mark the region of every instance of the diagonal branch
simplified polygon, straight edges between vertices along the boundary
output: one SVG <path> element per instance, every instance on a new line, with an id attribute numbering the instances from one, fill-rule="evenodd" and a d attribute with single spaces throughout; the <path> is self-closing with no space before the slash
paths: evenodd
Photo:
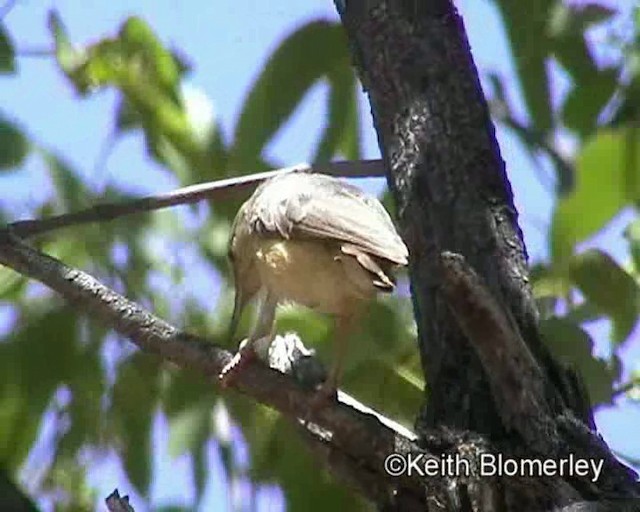
<path id="1" fill-rule="evenodd" d="M 251 189 L 262 181 L 278 175 L 294 172 L 310 172 L 349 177 L 371 177 L 384 175 L 382 160 L 364 160 L 362 161 L 344 161 L 319 164 L 300 164 L 280 169 L 225 179 L 184 187 L 165 194 L 145 197 L 140 199 L 123 203 L 110 203 L 100 204 L 82 211 L 41 219 L 20 220 L 9 225 L 13 233 L 23 238 L 70 226 L 95 222 L 105 222 L 124 216 L 161 209 L 181 204 L 190 204 L 205 200 L 221 200 Z"/>
<path id="2" fill-rule="evenodd" d="M 463 332 L 477 353 L 488 377 L 498 411 L 506 427 L 517 431 L 528 444 L 540 453 L 551 454 L 557 452 L 551 443 L 557 439 L 545 391 L 544 374 L 520 334 L 515 322 L 508 317 L 508 310 L 500 305 L 483 283 L 480 277 L 466 262 L 463 256 L 445 251 L 441 256 L 443 283 L 442 288 L 455 317 Z"/>
<path id="3" fill-rule="evenodd" d="M 199 337 L 181 331 L 105 286 L 88 274 L 63 263 L 30 247 L 8 230 L 0 231 L 0 263 L 42 283 L 57 292 L 80 311 L 106 324 L 120 334 L 127 337 L 141 349 L 173 363 L 184 369 L 193 370 L 215 380 L 232 356 L 229 352 Z M 291 378 L 260 363 L 251 363 L 239 373 L 232 386 L 238 391 L 281 412 L 285 417 L 297 423 L 327 449 L 341 458 L 350 460 L 361 469 L 366 469 L 382 487 L 402 488 L 417 503 L 422 502 L 423 484 L 418 475 L 391 478 L 384 471 L 385 457 L 394 452 L 407 452 L 424 453 L 406 433 L 394 427 L 392 420 L 381 421 L 373 414 L 360 411 L 341 400 L 316 412 L 312 422 L 299 420 L 309 415 L 310 392 L 304 390 Z M 434 480 L 431 485 L 446 489 L 444 478 L 440 481 Z"/>

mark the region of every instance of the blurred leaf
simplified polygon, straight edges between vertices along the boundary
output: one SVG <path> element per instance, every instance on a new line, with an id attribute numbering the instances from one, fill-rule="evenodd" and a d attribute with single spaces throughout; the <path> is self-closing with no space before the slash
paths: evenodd
<path id="1" fill-rule="evenodd" d="M 29 140 L 25 135 L 20 128 L 0 114 L 0 171 L 15 168 L 21 165 L 28 154 L 30 149 L 30 144 Z"/>
<path id="2" fill-rule="evenodd" d="M 601 229 L 629 202 L 640 197 L 637 178 L 640 149 L 637 143 L 629 138 L 625 129 L 601 131 L 583 147 L 576 160 L 576 186 L 571 194 L 561 199 L 556 208 L 552 222 L 551 239 L 551 252 L 554 261 L 559 262 L 567 259 L 571 254 L 575 244 L 586 239 Z"/>
<path id="3" fill-rule="evenodd" d="M 617 69 L 606 69 L 589 75 L 589 77 L 576 84 L 568 95 L 563 106 L 562 116 L 565 126 L 577 132 L 583 137 L 587 136 L 596 128 L 599 115 L 612 97 L 618 85 Z"/>
<path id="4" fill-rule="evenodd" d="M 70 310 L 65 308 L 43 310 L 39 307 L 32 307 L 21 315 L 9 337 L 0 344 L 0 373 L 3 377 L 0 381 L 0 458 L 8 468 L 16 469 L 23 463 L 35 441 L 43 414 L 49 405 L 55 391 L 74 372 L 76 359 L 75 355 L 77 338 L 76 319 Z"/>
<path id="5" fill-rule="evenodd" d="M 189 372 L 184 370 L 173 370 L 170 374 L 170 378 L 169 383 L 163 397 L 163 409 L 170 419 L 197 405 L 204 405 L 210 409 L 212 407 L 217 395 L 215 386 L 212 385 L 210 381 L 198 373 Z"/>
<path id="6" fill-rule="evenodd" d="M 196 494 L 195 499 L 195 508 L 199 507 L 202 498 L 206 487 L 207 479 L 209 472 L 209 467 L 207 463 L 207 440 L 205 440 L 201 445 L 196 447 L 192 452 L 192 463 Z"/>
<path id="7" fill-rule="evenodd" d="M 0 509 L 12 512 L 39 512 L 39 510 L 31 499 L 10 476 L 3 468 L 0 468 Z"/>
<path id="8" fill-rule="evenodd" d="M 247 435 L 251 452 L 252 467 L 251 472 L 253 479 L 262 482 L 277 482 L 282 486 L 286 499 L 288 510 L 303 510 L 311 512 L 331 510 L 366 510 L 365 503 L 358 497 L 347 490 L 326 473 L 316 458 L 312 457 L 301 439 L 300 434 L 289 421 L 276 414 L 262 410 L 256 411 L 259 420 Z"/>
<path id="9" fill-rule="evenodd" d="M 60 202 L 60 209 L 64 212 L 79 210 L 85 207 L 89 206 L 90 193 L 81 179 L 77 174 L 70 164 L 61 157 L 48 151 L 44 151 L 42 156 L 47 167 L 56 192 L 56 197 Z"/>
<path id="10" fill-rule="evenodd" d="M 14 47 L 8 32 L 6 30 L 4 25 L 0 20 L 0 74 L 11 74 L 15 73 L 17 67 L 15 57 Z"/>
<path id="11" fill-rule="evenodd" d="M 153 418 L 159 395 L 159 361 L 146 354 L 137 351 L 134 355 L 121 364 L 113 390 L 112 402 L 109 416 L 115 423 L 121 444 L 119 451 L 127 475 L 140 494 L 147 496 L 151 477 L 151 464 L 152 460 L 151 443 L 151 430 Z"/>
<path id="12" fill-rule="evenodd" d="M 555 0 L 494 0 L 500 9 L 511 45 L 513 56 L 526 103 L 535 128 L 539 133 L 546 134 L 552 127 L 552 113 L 550 101 L 550 83 L 546 65 L 546 61 L 551 49 L 550 42 L 547 36 L 547 24 Z"/>
<path id="13" fill-rule="evenodd" d="M 592 25 L 605 21 L 611 17 L 616 11 L 599 4 L 572 4 L 557 2 L 552 11 L 549 22 L 549 35 L 552 40 L 553 51 L 560 64 L 570 73 L 575 83 L 575 87 L 579 89 L 592 81 L 592 77 L 599 72 L 586 39 L 586 30 Z"/>
<path id="14" fill-rule="evenodd" d="M 121 133 L 129 131 L 142 126 L 142 117 L 132 104 L 125 96 L 119 96 L 117 103 L 114 123 L 116 131 Z"/>
<path id="15" fill-rule="evenodd" d="M 182 411 L 173 417 L 170 421 L 169 453 L 171 457 L 177 457 L 185 453 L 197 451 L 208 438 L 211 423 L 210 416 L 210 407 L 204 407 L 195 405 Z"/>
<path id="16" fill-rule="evenodd" d="M 349 69 L 349 57 L 343 29 L 339 24 L 322 21 L 315 21 L 307 24 L 286 38 L 269 59 L 245 102 L 236 127 L 230 166 L 235 169 L 244 170 L 253 170 L 255 159 L 259 157 L 268 142 L 282 126 L 312 86 L 320 79 L 341 66 Z"/>
<path id="17" fill-rule="evenodd" d="M 553 354 L 556 358 L 577 368 L 585 382 L 592 405 L 611 402 L 613 386 L 619 377 L 621 369 L 620 365 L 614 361 L 609 363 L 592 355 L 593 343 L 589 334 L 576 324 L 564 318 L 552 317 L 541 322 L 540 327 L 542 335 Z"/>
<path id="18" fill-rule="evenodd" d="M 635 279 L 621 268 L 617 264 L 611 257 L 602 251 L 593 249 L 577 255 L 572 259 L 569 269 L 570 277 L 588 301 L 592 303 L 613 320 L 613 331 L 612 335 L 614 343 L 621 343 L 628 337 L 636 323 L 639 311 L 639 289 Z"/>
<path id="19" fill-rule="evenodd" d="M 80 449 L 89 445 L 95 446 L 99 443 L 102 431 L 103 407 L 102 401 L 106 390 L 106 382 L 105 373 L 98 348 L 100 344 L 94 343 L 86 346 L 77 356 L 77 368 L 69 378 L 68 385 L 71 392 L 71 400 L 67 407 L 70 423 L 69 427 L 59 441 L 58 452 L 61 456 L 67 456 L 73 460 Z"/>
<path id="20" fill-rule="evenodd" d="M 85 58 L 84 53 L 75 49 L 71 43 L 68 32 L 56 10 L 50 10 L 48 16 L 47 26 L 54 40 L 56 52 L 56 59 L 62 70 L 66 73 L 73 73 L 77 66 L 81 65 Z"/>
<path id="21" fill-rule="evenodd" d="M 0 298 L 4 301 L 17 303 L 19 300 L 23 292 L 28 281 L 27 278 L 22 275 L 7 267 L 2 267 L 0 270 Z"/>
<path id="22" fill-rule="evenodd" d="M 344 377 L 344 386 L 350 394 L 366 405 L 376 410 L 384 411 L 385 415 L 411 428 L 415 419 L 415 414 L 424 398 L 424 383 L 418 354 L 413 353 L 413 358 L 407 360 L 406 364 L 399 363 L 392 365 L 383 360 L 370 360 L 364 362 Z"/>
<path id="23" fill-rule="evenodd" d="M 636 275 L 640 274 L 640 220 L 636 219 L 627 226 L 624 232 L 624 236 L 628 243 L 630 252 L 634 265 Z"/>
<path id="24" fill-rule="evenodd" d="M 353 160 L 361 159 L 360 152 L 359 121 L 356 91 L 356 78 L 350 67 L 340 65 L 329 73 L 328 119 L 313 160 L 315 162 L 330 161 L 332 157 L 339 152 L 344 159 Z"/>
<path id="25" fill-rule="evenodd" d="M 581 324 L 585 322 L 590 322 L 602 319 L 605 315 L 601 309 L 590 301 L 584 301 L 569 310 L 565 316 L 565 318 L 577 324 Z"/>
<path id="26" fill-rule="evenodd" d="M 549 297 L 558 297 L 562 298 L 567 297 L 571 289 L 571 284 L 565 273 L 559 271 L 552 266 L 538 264 L 533 266 L 530 271 L 530 276 L 533 286 L 533 291 L 536 298 Z"/>
<path id="27" fill-rule="evenodd" d="M 116 37 L 103 39 L 81 51 L 72 50 L 69 40 L 57 16 L 52 15 L 50 25 L 56 41 L 59 65 L 78 93 L 84 95 L 101 88 L 113 86 L 125 97 L 120 99 L 115 121 L 116 128 L 129 129 L 140 122 L 145 134 L 145 141 L 149 154 L 177 174 L 182 180 L 188 180 L 190 168 L 211 169 L 206 157 L 206 151 L 209 141 L 202 141 L 196 135 L 185 110 L 179 88 L 182 75 L 188 68 L 183 59 L 176 57 L 176 53 L 164 47 L 148 25 L 140 18 L 130 17 L 122 25 Z"/>

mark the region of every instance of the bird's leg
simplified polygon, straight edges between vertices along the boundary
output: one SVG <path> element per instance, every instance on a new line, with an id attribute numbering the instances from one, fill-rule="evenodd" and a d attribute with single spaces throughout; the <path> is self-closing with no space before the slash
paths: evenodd
<path id="1" fill-rule="evenodd" d="M 271 342 L 275 335 L 275 327 L 274 323 L 277 304 L 277 299 L 271 294 L 267 292 L 261 305 L 258 319 L 249 337 L 242 342 L 238 350 L 231 360 L 225 366 L 219 375 L 221 387 L 227 387 L 232 383 L 239 371 L 257 356 L 254 344 L 260 339 L 267 336 L 267 347 Z"/>
<path id="2" fill-rule="evenodd" d="M 341 379 L 344 365 L 344 361 L 348 348 L 348 340 L 351 333 L 355 315 L 349 314 L 344 314 L 336 317 L 335 332 L 333 343 L 333 359 L 330 371 L 327 379 L 313 397 L 311 404 L 311 409 L 318 409 L 323 407 L 337 392 L 338 385 Z"/>

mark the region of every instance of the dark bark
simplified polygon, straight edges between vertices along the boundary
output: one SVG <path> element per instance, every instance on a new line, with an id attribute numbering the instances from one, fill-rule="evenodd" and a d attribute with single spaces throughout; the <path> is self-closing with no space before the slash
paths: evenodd
<path id="1" fill-rule="evenodd" d="M 593 420 L 580 378 L 554 361 L 539 336 L 537 311 L 528 279 L 527 255 L 507 175 L 461 20 L 450 0 L 335 0 L 348 36 L 357 70 L 369 97 L 389 185 L 395 196 L 401 233 L 410 250 L 410 276 L 419 336 L 419 345 L 428 391 L 416 425 L 426 446 L 432 447 L 439 436 L 434 429 L 445 427 L 456 432 L 472 432 L 507 454 L 520 457 L 560 458 L 571 452 L 604 459 L 605 473 L 598 482 L 567 478 L 541 484 L 541 480 L 526 479 L 520 489 L 497 481 L 492 485 L 493 498 L 486 503 L 469 487 L 464 493 L 473 505 L 470 510 L 549 510 L 583 500 L 640 496 L 634 474 L 616 461 L 594 429 Z"/>

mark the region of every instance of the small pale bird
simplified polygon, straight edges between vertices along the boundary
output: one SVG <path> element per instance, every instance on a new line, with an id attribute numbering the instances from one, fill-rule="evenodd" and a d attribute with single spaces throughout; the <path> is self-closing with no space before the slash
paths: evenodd
<path id="1" fill-rule="evenodd" d="M 235 279 L 235 300 L 230 329 L 232 336 L 245 306 L 258 292 L 262 292 L 262 302 L 254 329 L 232 363 L 222 374 L 223 385 L 234 374 L 243 359 L 255 354 L 252 344 L 266 336 L 270 342 L 275 336 L 274 323 L 277 304 L 292 301 L 335 318 L 334 360 L 327 379 L 319 391 L 319 398 L 332 396 L 337 389 L 348 337 L 366 302 L 374 298 L 377 291 L 392 292 L 395 286 L 393 270 L 408 264 L 408 249 L 397 232 L 389 215 L 380 202 L 349 183 L 331 176 L 301 172 L 294 172 L 266 180 L 241 207 L 234 221 L 229 246 L 229 255 Z"/>

